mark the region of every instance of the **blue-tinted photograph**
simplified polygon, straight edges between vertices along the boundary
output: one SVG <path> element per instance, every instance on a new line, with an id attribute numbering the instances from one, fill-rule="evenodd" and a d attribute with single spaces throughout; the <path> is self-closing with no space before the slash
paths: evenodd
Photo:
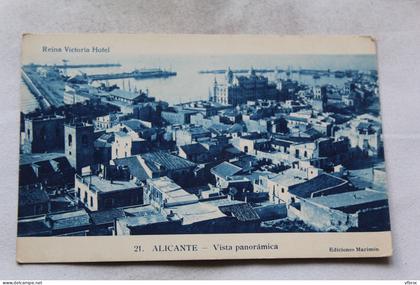
<path id="1" fill-rule="evenodd" d="M 160 55 L 156 54 L 106 60 L 52 57 L 40 62 L 24 62 L 21 67 L 21 99 L 18 236 L 109 236 L 132 235 L 311 232 L 380 232 L 390 228 L 376 55 L 263 55 L 259 54 L 223 55 Z"/>

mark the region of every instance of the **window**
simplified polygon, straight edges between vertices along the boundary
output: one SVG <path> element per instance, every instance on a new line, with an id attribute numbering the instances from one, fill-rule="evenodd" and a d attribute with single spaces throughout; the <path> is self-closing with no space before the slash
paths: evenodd
<path id="1" fill-rule="evenodd" d="M 77 193 L 77 197 L 80 198 L 80 194 L 81 190 L 78 186 Z"/>
<path id="2" fill-rule="evenodd" d="M 68 136 L 68 145 L 69 147 L 72 146 L 72 136 L 70 133 Z"/>
<path id="3" fill-rule="evenodd" d="M 30 137 L 30 129 L 28 129 L 27 132 L 28 137 Z"/>
<path id="4" fill-rule="evenodd" d="M 295 157 L 298 158 L 299 158 L 299 149 L 296 149 L 295 152 Z"/>
<path id="5" fill-rule="evenodd" d="M 245 146 L 244 148 L 244 152 L 247 153 L 248 153 L 248 146 Z"/>
<path id="6" fill-rule="evenodd" d="M 84 192 L 84 200 L 83 198 L 84 203 L 87 203 L 88 197 L 87 192 Z"/>
<path id="7" fill-rule="evenodd" d="M 283 188 L 281 188 L 281 192 L 284 193 L 285 191 L 285 189 Z"/>
<path id="8" fill-rule="evenodd" d="M 304 157 L 307 158 L 307 151 L 305 149 L 304 153 Z"/>
<path id="9" fill-rule="evenodd" d="M 93 207 L 93 198 L 94 197 L 90 196 L 90 206 Z"/>

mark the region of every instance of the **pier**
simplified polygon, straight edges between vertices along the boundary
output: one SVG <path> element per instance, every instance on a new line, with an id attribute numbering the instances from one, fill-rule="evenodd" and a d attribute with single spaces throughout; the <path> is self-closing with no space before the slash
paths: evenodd
<path id="1" fill-rule="evenodd" d="M 59 79 L 53 80 L 46 80 L 30 69 L 23 67 L 21 70 L 21 75 L 22 79 L 32 93 L 38 101 L 42 110 L 52 106 L 58 107 L 64 105 L 63 100 L 64 82 Z"/>
<path id="2" fill-rule="evenodd" d="M 227 72 L 227 70 L 223 69 L 219 69 L 217 70 L 204 70 L 198 71 L 198 73 L 203 74 L 223 74 Z M 276 72 L 276 70 L 277 69 L 254 69 L 255 72 L 260 73 L 271 73 Z M 239 73 L 237 74 L 243 73 L 247 73 L 251 70 L 247 69 L 238 69 L 236 70 L 230 70 L 234 73 Z M 285 71 L 279 70 L 278 69 L 277 72 L 283 72 Z"/>
<path id="3" fill-rule="evenodd" d="M 177 73 L 172 71 L 168 71 L 160 69 L 143 69 L 139 70 L 135 70 L 131 72 L 114 73 L 108 74 L 102 74 L 88 75 L 89 80 L 92 81 L 104 80 L 117 79 L 131 78 L 138 79 L 164 78 L 166 78 L 177 75 Z"/>
<path id="4" fill-rule="evenodd" d="M 22 79 L 27 86 L 30 91 L 36 99 L 38 102 L 41 109 L 46 109 L 51 106 L 51 105 L 42 93 L 36 86 L 30 78 L 22 68 L 21 73 L 21 75 Z"/>
<path id="5" fill-rule="evenodd" d="M 117 67 L 121 67 L 121 64 L 117 63 L 112 63 L 114 64 L 59 64 L 49 65 L 33 64 L 29 64 L 24 66 L 24 67 L 35 68 L 41 67 L 50 68 L 64 68 L 62 69 L 71 68 L 98 68 Z"/>

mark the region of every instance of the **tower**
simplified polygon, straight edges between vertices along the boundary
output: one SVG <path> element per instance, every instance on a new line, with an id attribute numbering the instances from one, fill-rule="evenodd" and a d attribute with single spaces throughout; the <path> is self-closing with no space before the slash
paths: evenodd
<path id="1" fill-rule="evenodd" d="M 312 106 L 313 110 L 320 112 L 324 112 L 325 109 L 327 104 L 326 87 L 324 86 L 322 87 L 318 86 L 314 86 L 313 89 L 313 93 Z"/>
<path id="2" fill-rule="evenodd" d="M 64 142 L 63 138 L 64 126 L 64 117 L 53 115 L 55 116 L 44 116 L 33 118 L 25 118 L 24 125 L 25 130 L 23 143 L 22 148 L 22 153 L 36 153 L 53 152 L 62 151 Z"/>
<path id="3" fill-rule="evenodd" d="M 231 84 L 233 80 L 233 76 L 234 78 L 232 70 L 231 70 L 229 66 L 225 74 L 226 83 L 229 84 Z"/>
<path id="4" fill-rule="evenodd" d="M 71 124 L 65 125 L 65 154 L 71 165 L 75 168 L 77 173 L 79 173 L 83 167 L 91 165 L 93 163 L 94 151 L 94 129 L 92 124 L 82 123 Z"/>

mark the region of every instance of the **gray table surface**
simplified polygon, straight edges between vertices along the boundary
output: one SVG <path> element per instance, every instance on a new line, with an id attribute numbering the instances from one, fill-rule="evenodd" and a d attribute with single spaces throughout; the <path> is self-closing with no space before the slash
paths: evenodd
<path id="1" fill-rule="evenodd" d="M 51 0 L 39 1 L 1 0 L 0 5 L 1 58 L 0 77 L 0 128 L 2 133 L 0 142 L 1 160 L 1 185 L 0 279 L 209 279 L 354 279 L 420 279 L 419 269 L 420 164 L 420 1 L 355 0 L 287 1 L 148 1 L 84 1 L 80 0 L 64 1 Z M 31 265 L 18 265 L 15 261 L 15 247 L 17 192 L 19 93 L 20 76 L 19 71 L 20 37 L 23 32 L 74 32 L 191 33 L 308 34 L 352 34 L 373 35 L 378 41 L 379 70 L 391 210 L 394 250 L 394 255 L 391 259 L 339 260 L 210 261 L 101 264 Z"/>

